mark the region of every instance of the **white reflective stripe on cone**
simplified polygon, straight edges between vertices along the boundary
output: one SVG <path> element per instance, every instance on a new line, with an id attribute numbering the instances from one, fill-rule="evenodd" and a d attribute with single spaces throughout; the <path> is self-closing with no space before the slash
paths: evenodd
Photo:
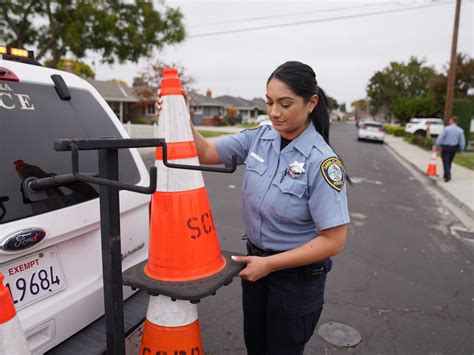
<path id="1" fill-rule="evenodd" d="M 169 297 L 160 295 L 158 296 L 152 296 L 151 295 L 146 317 L 148 321 L 156 325 L 168 327 L 175 327 L 187 325 L 192 323 L 198 319 L 197 306 L 187 301 L 180 300 L 172 301 Z"/>
<path id="2" fill-rule="evenodd" d="M 22 328 L 17 316 L 5 323 L 0 324 L 0 355 L 11 355 L 15 354 L 22 355 L 27 355 L 31 354 Z"/>
<path id="3" fill-rule="evenodd" d="M 177 169 L 173 168 L 167 168 L 161 160 L 156 160 L 155 165 L 157 168 L 157 187 L 156 191 L 163 192 L 177 192 L 193 190 L 204 187 L 204 180 L 201 171 Z M 199 161 L 197 157 L 193 158 L 169 160 L 170 163 L 200 166 Z"/>
<path id="4" fill-rule="evenodd" d="M 159 138 L 164 138 L 168 144 L 168 142 L 179 142 L 194 141 L 190 124 L 190 117 L 185 104 L 183 96 L 177 95 L 163 96 L 163 108 L 160 114 L 158 124 L 158 134 Z"/>

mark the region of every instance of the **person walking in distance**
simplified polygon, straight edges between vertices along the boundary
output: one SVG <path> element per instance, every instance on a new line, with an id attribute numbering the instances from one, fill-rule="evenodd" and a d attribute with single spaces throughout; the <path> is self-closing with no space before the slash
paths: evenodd
<path id="1" fill-rule="evenodd" d="M 445 127 L 441 133 L 438 137 L 435 144 L 437 151 L 441 150 L 441 155 L 443 163 L 444 179 L 445 182 L 449 182 L 451 179 L 451 165 L 455 155 L 458 150 L 462 155 L 465 148 L 465 142 L 464 131 L 457 125 L 458 119 L 455 115 L 449 119 L 449 125 Z"/>
<path id="2" fill-rule="evenodd" d="M 291 61 L 280 65 L 269 77 L 266 87 L 267 111 L 272 124 L 243 131 L 237 134 L 224 137 L 214 143 L 205 139 L 193 128 L 193 133 L 200 162 L 204 164 L 220 164 L 231 165 L 232 156 L 236 154 L 238 164 L 246 164 L 242 187 L 242 197 L 248 256 L 232 257 L 235 261 L 245 263 L 246 267 L 241 271 L 244 323 L 244 337 L 248 355 L 302 355 L 306 344 L 312 336 L 322 312 L 326 277 L 332 266 L 331 257 L 341 252 L 345 244 L 349 217 L 345 183 L 347 178 L 344 166 L 329 144 L 329 118 L 326 95 L 318 85 L 313 69 L 302 62 Z M 156 106 L 158 112 L 162 109 L 162 100 L 158 99 Z"/>

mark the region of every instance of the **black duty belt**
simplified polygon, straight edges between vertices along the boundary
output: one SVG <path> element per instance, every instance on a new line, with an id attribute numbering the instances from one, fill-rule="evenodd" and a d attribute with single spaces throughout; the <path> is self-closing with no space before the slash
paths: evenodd
<path id="1" fill-rule="evenodd" d="M 297 279 L 312 280 L 316 279 L 325 271 L 329 272 L 332 263 L 329 258 L 319 262 L 297 267 L 280 270 L 273 272 L 272 274 L 285 276 L 296 277 Z M 249 255 L 253 256 L 257 256 L 264 257 L 274 255 L 284 251 L 266 251 L 259 248 L 254 245 L 247 240 L 246 248 Z"/>

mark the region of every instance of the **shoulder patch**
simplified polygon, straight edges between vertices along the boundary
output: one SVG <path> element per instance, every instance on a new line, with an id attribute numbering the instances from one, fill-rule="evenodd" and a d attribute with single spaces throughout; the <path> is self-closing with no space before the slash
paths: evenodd
<path id="1" fill-rule="evenodd" d="M 341 191 L 344 185 L 344 168 L 340 160 L 334 157 L 332 157 L 325 160 L 321 163 L 321 171 L 327 183 L 333 188 L 338 191 Z"/>

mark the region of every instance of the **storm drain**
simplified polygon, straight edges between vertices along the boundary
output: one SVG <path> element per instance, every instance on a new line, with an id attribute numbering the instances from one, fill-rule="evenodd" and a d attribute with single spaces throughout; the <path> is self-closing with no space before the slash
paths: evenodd
<path id="1" fill-rule="evenodd" d="M 329 322 L 319 326 L 318 333 L 323 339 L 329 343 L 339 347 L 354 347 L 359 344 L 362 338 L 360 333 L 355 329 L 345 324 L 336 322 Z"/>

